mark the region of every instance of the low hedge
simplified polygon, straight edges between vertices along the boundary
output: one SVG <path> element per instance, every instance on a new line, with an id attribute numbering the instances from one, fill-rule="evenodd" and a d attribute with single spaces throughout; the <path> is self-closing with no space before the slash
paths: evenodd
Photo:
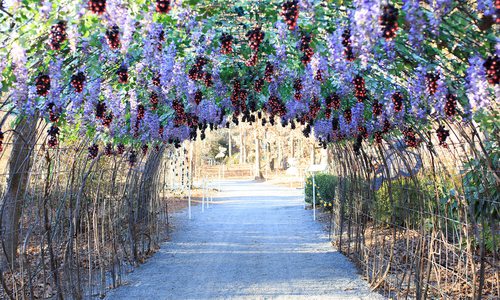
<path id="1" fill-rule="evenodd" d="M 315 174 L 315 182 L 316 186 L 315 190 L 316 194 L 316 205 L 322 206 L 326 208 L 331 209 L 333 205 L 333 201 L 335 197 L 336 186 L 338 182 L 338 178 L 333 175 L 323 173 Z M 313 194 L 312 180 L 312 176 L 306 177 L 305 197 L 305 201 L 312 204 Z"/>

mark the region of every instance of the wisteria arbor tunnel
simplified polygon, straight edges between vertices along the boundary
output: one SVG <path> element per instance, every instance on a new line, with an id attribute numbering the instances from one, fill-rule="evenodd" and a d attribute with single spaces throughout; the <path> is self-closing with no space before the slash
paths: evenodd
<path id="1" fill-rule="evenodd" d="M 415 0 L 389 1 L 375 0 L 331 1 L 309 0 L 209 1 L 187 0 L 53 0 L 0 0 L 0 104 L 1 284 L 0 299 L 83 299 L 101 296 L 121 284 L 121 276 L 153 254 L 167 237 L 172 199 L 184 200 L 207 180 L 221 178 L 221 170 L 254 179 L 289 178 L 292 168 L 306 200 L 327 220 L 329 236 L 336 249 L 353 261 L 372 289 L 387 297 L 426 299 L 498 299 L 500 295 L 500 147 L 499 115 L 500 79 L 500 0 Z M 316 176 L 314 189 L 308 169 L 320 163 L 326 168 Z"/>

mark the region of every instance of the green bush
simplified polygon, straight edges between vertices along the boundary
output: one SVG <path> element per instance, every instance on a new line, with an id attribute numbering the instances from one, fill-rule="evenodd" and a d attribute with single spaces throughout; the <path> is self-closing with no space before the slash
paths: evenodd
<path id="1" fill-rule="evenodd" d="M 321 173 L 315 175 L 315 179 L 316 189 L 315 188 L 316 196 L 316 205 L 321 205 L 326 208 L 331 209 L 335 195 L 335 191 L 338 181 L 337 177 L 333 175 Z M 308 176 L 306 180 L 306 184 L 305 193 L 306 197 L 305 201 L 308 203 L 312 203 L 313 195 L 312 176 Z"/>

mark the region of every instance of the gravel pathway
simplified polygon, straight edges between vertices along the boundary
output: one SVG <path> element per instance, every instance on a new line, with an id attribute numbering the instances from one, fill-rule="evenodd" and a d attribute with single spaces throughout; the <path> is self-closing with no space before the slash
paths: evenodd
<path id="1" fill-rule="evenodd" d="M 247 181 L 227 181 L 222 184 L 222 191 L 214 200 L 214 204 L 201 213 L 201 206 L 193 207 L 193 220 L 180 222 L 187 218 L 186 213 L 177 215 L 178 226 L 170 241 L 164 244 L 158 253 L 126 278 L 128 284 L 110 292 L 107 299 L 311 299 L 383 299 L 380 295 L 370 292 L 367 284 L 357 273 L 354 266 L 331 246 L 320 224 L 313 222 L 311 211 L 304 210 L 300 190 Z"/>

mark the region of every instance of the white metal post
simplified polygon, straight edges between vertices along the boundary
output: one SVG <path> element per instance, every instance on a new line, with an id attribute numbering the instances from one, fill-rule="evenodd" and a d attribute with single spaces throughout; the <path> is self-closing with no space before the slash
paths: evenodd
<path id="1" fill-rule="evenodd" d="M 315 189 L 315 177 L 314 173 L 312 173 L 312 177 L 313 191 L 313 219 L 316 220 L 316 215 L 315 204 L 316 200 Z"/>

